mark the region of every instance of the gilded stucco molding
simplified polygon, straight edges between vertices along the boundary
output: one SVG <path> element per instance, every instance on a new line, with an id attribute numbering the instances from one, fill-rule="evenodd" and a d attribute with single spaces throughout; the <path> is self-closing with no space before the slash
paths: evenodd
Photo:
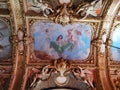
<path id="1" fill-rule="evenodd" d="M 34 31 L 32 30 L 31 29 L 32 25 L 38 22 L 43 21 L 53 22 L 54 21 L 43 19 L 44 18 L 40 19 L 35 18 L 29 17 L 31 18 L 26 17 L 26 22 L 27 30 L 25 35 L 25 39 L 24 37 L 26 44 L 26 52 L 27 50 L 26 56 L 27 62 L 26 63 L 33 65 L 34 65 L 36 61 L 37 64 L 45 63 L 44 62 L 46 63 L 50 60 L 43 60 L 45 61 L 41 60 L 40 60 L 36 58 L 34 58 L 35 56 L 33 50 L 34 50 L 33 46 L 34 42 L 34 38 L 33 35 Z M 75 60 L 74 65 L 75 63 L 78 64 L 78 62 L 84 65 L 84 64 L 88 64 L 88 66 L 92 64 L 95 65 L 96 65 L 97 61 L 96 60 L 96 56 L 95 58 L 96 55 L 93 51 L 93 50 L 96 51 L 96 46 L 95 45 L 91 45 L 91 49 L 92 48 L 89 56 L 86 60 L 79 62 L 81 61 L 76 61 Z M 92 26 L 92 30 L 91 34 L 92 32 L 92 37 L 91 38 L 93 39 L 97 37 L 95 37 L 97 32 L 97 31 L 100 24 L 99 22 L 86 22 L 88 21 L 80 22 L 81 21 L 78 22 L 74 21 L 74 23 L 81 23 L 79 24 L 83 23 L 84 24 L 88 24 Z M 33 63 L 30 61 L 35 61 Z M 91 43 L 93 43 L 92 41 Z M 42 63 L 39 63 L 40 62 Z"/>
<path id="2" fill-rule="evenodd" d="M 111 5 L 104 20 L 103 21 L 102 30 L 105 30 L 105 35 L 106 35 L 104 44 L 105 44 L 104 48 L 105 46 L 105 54 L 101 57 L 99 54 L 98 63 L 99 61 L 99 66 L 102 70 L 99 71 L 100 77 L 102 84 L 104 90 L 107 90 L 109 87 L 109 90 L 114 90 L 113 86 L 110 79 L 109 70 L 109 66 L 108 68 L 110 57 L 112 55 L 109 54 L 108 56 L 109 51 L 110 53 L 111 39 L 109 37 L 111 32 L 111 28 L 113 24 L 116 13 L 118 11 L 119 5 L 120 5 L 119 0 L 114 0 Z"/>
<path id="3" fill-rule="evenodd" d="M 11 79 L 11 83 L 9 89 L 10 90 L 16 90 L 18 88 L 20 89 L 22 81 L 23 77 L 22 79 L 24 68 L 23 68 L 24 66 L 23 59 L 24 61 L 24 54 L 23 56 L 24 50 L 23 52 L 24 48 L 24 41 L 23 36 L 24 38 L 24 33 L 23 29 L 24 29 L 21 12 L 21 9 L 19 0 L 10 0 L 8 1 L 9 7 L 10 12 L 11 10 L 10 14 L 13 27 L 13 39 L 15 39 L 14 45 L 13 47 L 15 51 L 14 60 L 14 62 L 13 69 L 14 67 Z M 18 78 L 19 77 L 21 78 Z"/>
<path id="4" fill-rule="evenodd" d="M 32 46 L 32 45 L 28 48 L 26 46 L 31 44 L 32 42 L 33 44 L 33 37 L 32 39 L 29 31 L 27 31 L 31 28 L 29 26 L 33 25 L 37 20 L 42 18 L 44 20 L 49 18 L 46 17 L 34 16 L 30 16 L 28 15 L 22 17 L 22 16 L 20 10 L 21 12 L 19 0 L 9 0 L 11 14 L 13 23 L 14 21 L 13 28 L 14 28 L 13 33 L 13 37 L 15 41 L 12 43 L 14 43 L 14 47 L 16 51 L 15 50 L 14 60 L 15 58 L 14 72 L 15 76 L 13 76 L 14 79 L 17 78 L 17 73 L 20 74 L 17 71 L 18 68 L 18 71 L 22 72 L 23 71 L 19 70 L 22 66 L 25 66 L 22 63 L 23 59 L 22 57 L 24 53 L 24 50 L 27 48 L 28 51 L 29 52 L 25 55 L 29 55 L 27 57 L 33 58 L 32 57 L 30 54 L 31 54 L 28 49 L 30 49 Z M 109 36 L 108 34 L 109 34 L 111 23 L 113 19 L 113 16 L 111 15 L 107 15 L 103 21 L 104 22 L 100 22 L 100 20 L 87 19 L 85 20 L 77 20 L 76 19 L 77 23 L 82 22 L 92 22 L 88 24 L 91 24 L 94 28 L 93 32 L 95 37 L 93 38 L 98 38 L 97 41 L 99 42 L 95 42 L 95 45 L 97 46 L 91 46 L 92 48 L 94 47 L 95 49 L 94 51 L 99 53 L 95 54 L 94 52 L 94 56 L 96 57 L 91 57 L 91 58 L 90 62 L 89 60 L 85 63 L 83 63 L 83 66 L 88 67 L 86 66 L 91 66 L 92 63 L 97 63 L 93 61 L 98 59 L 98 62 L 97 62 L 99 70 L 100 70 L 99 75 L 100 75 L 103 87 L 106 90 L 108 86 L 110 90 L 110 85 L 107 85 L 110 84 L 106 81 L 109 81 L 107 76 L 106 73 L 108 72 L 106 72 L 108 68 L 106 67 L 107 61 L 109 57 L 105 57 L 106 55 L 104 50 L 103 53 L 101 53 L 100 48 L 104 43 L 102 39 L 102 38 L 104 35 Z M 65 21 L 64 23 L 63 17 L 59 16 L 59 15 L 54 19 L 55 18 L 50 18 L 52 20 L 55 20 L 57 24 L 58 23 L 66 24 L 71 22 L 74 23 L 74 20 L 70 20 L 69 13 L 68 11 L 64 12 L 57 11 L 59 12 L 57 13 L 63 13 L 60 15 L 68 15 L 67 18 L 67 22 Z M 24 29 L 23 24 L 22 18 L 26 21 L 26 24 L 25 29 Z M 108 43 L 108 46 L 112 44 L 111 43 L 108 39 L 107 42 L 107 44 L 105 43 L 106 46 Z M 11 88 L 13 89 L 14 88 L 13 84 L 14 86 L 15 81 L 13 80 Z M 66 10 L 67 8 L 64 6 L 63 5 L 62 11 Z M 27 64 L 31 65 L 36 66 L 34 63 L 30 64 L 27 62 Z M 103 25 L 97 24 L 97 22 L 103 23 Z M 20 0 L 21 4 L 23 0 Z M 95 27 L 103 27 L 101 28 L 97 28 Z M 108 48 L 110 47 L 105 47 L 105 49 Z M 26 30 L 24 32 L 23 29 Z M 43 65 L 46 63 L 42 63 Z M 95 67 L 94 65 L 91 67 Z M 75 65 L 78 63 L 76 62 L 77 63 L 73 65 Z M 25 77 L 23 78 L 26 78 L 26 74 Z M 38 62 L 37 64 L 39 66 Z M 20 83 L 19 87 L 21 85 Z M 25 86 L 24 83 L 23 86 Z M 108 26 L 106 25 L 109 24 Z M 29 21 L 28 19 L 29 17 Z M 100 33 L 99 31 L 100 29 Z M 107 58 L 107 60 L 105 59 Z M 25 60 L 27 61 L 29 60 Z M 18 64 L 19 62 L 19 66 Z M 105 82 L 106 84 L 104 84 Z M 109 19 L 110 18 L 112 19 Z M 92 23 L 93 22 L 95 23 Z M 99 56 L 101 57 L 98 57 Z"/>
<path id="5" fill-rule="evenodd" d="M 95 80 L 95 82 L 93 83 L 97 83 L 98 82 L 94 78 L 95 77 L 99 77 L 97 76 L 96 76 L 96 72 L 97 68 L 95 67 L 81 67 L 80 65 L 78 66 L 79 65 L 73 66 L 71 62 L 72 61 L 67 61 L 61 58 L 61 59 L 58 60 L 54 60 L 54 62 L 52 64 L 43 66 L 36 66 L 28 67 L 26 68 L 26 72 L 24 77 L 24 81 L 25 80 L 22 88 L 23 90 L 28 89 L 39 89 L 48 88 L 52 86 L 53 85 L 61 86 L 63 87 L 67 85 L 68 86 L 70 87 L 68 88 L 78 88 L 78 89 L 82 87 L 83 86 L 76 86 L 77 83 L 82 82 L 86 82 L 86 84 L 90 84 L 92 88 L 98 88 L 96 87 L 91 83 L 93 82 Z M 85 72 L 88 76 L 87 79 L 85 76 Z M 93 78 L 93 76 L 94 73 L 94 75 L 95 76 Z M 47 83 L 49 84 L 45 84 L 45 82 Z M 31 70 L 32 72 L 30 75 Z M 72 80 L 70 79 L 75 78 Z M 52 79 L 52 83 L 51 81 Z M 74 81 L 74 85 L 73 83 Z M 82 79 L 83 78 L 85 79 Z M 41 86 L 42 85 L 44 86 Z"/>

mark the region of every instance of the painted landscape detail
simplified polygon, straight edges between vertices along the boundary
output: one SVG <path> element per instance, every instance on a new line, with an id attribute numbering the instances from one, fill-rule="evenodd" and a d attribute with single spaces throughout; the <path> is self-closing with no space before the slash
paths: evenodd
<path id="1" fill-rule="evenodd" d="M 11 55 L 11 48 L 12 50 L 11 45 L 11 44 L 9 40 L 10 36 L 10 34 L 8 26 L 6 23 L 0 20 L 0 60 L 9 58 Z"/>
<path id="2" fill-rule="evenodd" d="M 119 41 L 120 37 L 120 26 L 118 27 L 117 27 L 113 33 L 112 40 L 113 40 L 112 45 L 113 45 L 112 50 L 112 56 L 113 60 L 115 60 L 120 61 L 120 39 Z"/>
<path id="3" fill-rule="evenodd" d="M 82 60 L 87 58 L 90 52 L 90 48 L 91 34 L 92 27 L 88 24 L 70 24 L 63 26 L 59 24 L 57 24 L 50 22 L 38 22 L 34 24 L 32 28 L 33 28 L 34 32 L 34 48 L 35 56 L 40 59 L 44 60 L 45 59 L 56 59 L 61 58 L 75 60 Z"/>

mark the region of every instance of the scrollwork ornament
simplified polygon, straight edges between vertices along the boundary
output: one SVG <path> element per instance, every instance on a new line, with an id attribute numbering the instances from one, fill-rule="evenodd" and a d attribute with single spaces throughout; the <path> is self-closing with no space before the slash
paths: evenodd
<path id="1" fill-rule="evenodd" d="M 67 24 L 71 21 L 70 16 L 70 12 L 67 10 L 68 4 L 64 3 L 62 7 L 63 8 L 58 9 L 57 12 L 58 14 L 56 18 L 55 17 L 55 22 L 57 22 L 58 24 L 58 22 L 64 25 L 65 24 Z"/>
<path id="2" fill-rule="evenodd" d="M 35 73 L 33 81 L 31 82 L 30 87 L 35 88 L 35 87 L 40 85 L 43 82 L 49 80 L 50 77 L 52 77 L 50 76 L 54 74 L 55 75 L 54 78 L 54 82 L 59 86 L 64 86 L 68 84 L 66 83 L 68 83 L 70 79 L 69 75 L 72 74 L 75 78 L 81 82 L 87 83 L 85 84 L 92 86 L 90 87 L 95 88 L 92 82 L 93 82 L 93 75 L 92 68 L 90 71 L 88 66 L 88 68 L 83 68 L 79 66 L 72 66 L 71 63 L 65 60 L 61 59 L 58 60 L 55 60 L 53 65 L 47 65 L 42 68 L 42 70 L 41 70 L 37 68 L 32 68 L 32 69 Z"/>

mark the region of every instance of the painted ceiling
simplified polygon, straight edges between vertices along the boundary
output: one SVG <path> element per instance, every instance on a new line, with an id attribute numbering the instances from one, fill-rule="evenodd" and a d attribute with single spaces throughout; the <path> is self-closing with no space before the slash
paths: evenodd
<path id="1" fill-rule="evenodd" d="M 120 35 L 120 0 L 0 0 L 0 80 L 0 90 L 108 90 L 120 90 L 120 39 L 119 41 Z"/>

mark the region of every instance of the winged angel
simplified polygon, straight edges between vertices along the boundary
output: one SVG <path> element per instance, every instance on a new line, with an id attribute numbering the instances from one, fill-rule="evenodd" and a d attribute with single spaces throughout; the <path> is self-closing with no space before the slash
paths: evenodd
<path id="1" fill-rule="evenodd" d="M 102 5 L 102 0 L 76 0 L 80 2 L 76 2 L 73 0 L 50 0 L 49 2 L 50 6 L 49 4 L 42 0 L 28 0 L 27 4 L 28 6 L 28 10 L 31 10 L 38 13 L 42 13 L 43 15 L 43 16 L 47 17 L 52 14 L 53 14 L 53 17 L 55 14 L 56 19 L 55 17 L 55 22 L 59 22 L 64 24 L 65 22 L 65 24 L 71 22 L 73 16 L 77 16 L 79 18 L 84 19 L 89 15 L 96 17 L 99 13 L 100 14 L 101 9 Z M 71 8 L 73 7 L 75 6 L 75 8 Z M 75 4 L 78 3 L 80 4 Z"/>
<path id="2" fill-rule="evenodd" d="M 96 0 L 90 3 L 88 3 L 82 6 L 80 6 L 76 13 L 76 14 L 80 14 L 80 15 L 84 17 L 81 19 L 84 19 L 89 15 L 95 16 L 96 17 L 98 13 L 99 15 L 99 12 L 101 8 L 102 4 L 102 0 Z"/>
<path id="3" fill-rule="evenodd" d="M 44 13 L 42 14 L 46 17 L 48 17 L 48 15 L 52 12 L 53 14 L 54 10 L 53 12 L 52 8 L 49 7 L 47 3 L 43 3 L 43 1 L 41 0 L 32 0 L 28 1 L 27 5 L 28 3 L 28 10 L 32 10 L 38 13 Z"/>

